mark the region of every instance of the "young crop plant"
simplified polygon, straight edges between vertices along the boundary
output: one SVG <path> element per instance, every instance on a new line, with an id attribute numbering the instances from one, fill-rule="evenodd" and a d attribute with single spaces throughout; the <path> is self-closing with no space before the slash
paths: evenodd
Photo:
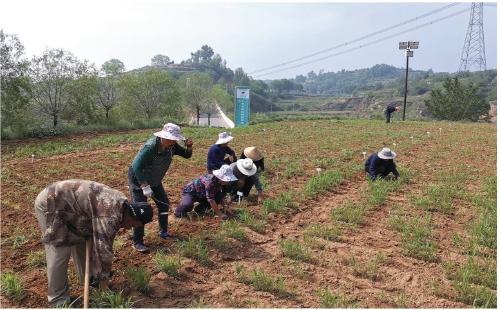
<path id="1" fill-rule="evenodd" d="M 287 164 L 284 172 L 285 178 L 289 179 L 295 177 L 303 175 L 304 173 L 303 167 L 301 163 L 293 161 L 291 161 L 287 163 Z"/>
<path id="2" fill-rule="evenodd" d="M 131 267 L 127 269 L 127 274 L 129 279 L 130 279 L 133 286 L 136 290 L 142 293 L 147 293 L 149 290 L 149 282 L 151 277 L 151 273 L 144 267 L 132 268 Z"/>
<path id="3" fill-rule="evenodd" d="M 390 191 L 394 191 L 397 187 L 397 181 L 383 180 L 377 180 L 373 182 L 369 182 L 368 187 L 367 196 L 368 206 L 371 208 L 375 208 L 380 206 L 386 202 L 387 196 Z"/>
<path id="4" fill-rule="evenodd" d="M 238 211 L 238 218 L 243 224 L 251 229 L 256 232 L 260 233 L 264 233 L 265 231 L 265 221 L 257 219 L 248 209 L 244 208 L 239 210 Z"/>
<path id="5" fill-rule="evenodd" d="M 348 201 L 341 206 L 336 208 L 333 208 L 331 213 L 334 221 L 340 222 L 352 225 L 358 225 L 362 223 L 365 215 L 365 207 L 359 203 L 355 203 Z"/>
<path id="6" fill-rule="evenodd" d="M 169 275 L 174 277 L 178 277 L 180 273 L 179 272 L 180 269 L 182 264 L 180 256 L 169 256 L 164 253 L 160 251 L 157 251 L 153 259 L 157 266 L 160 271 L 164 272 Z"/>
<path id="7" fill-rule="evenodd" d="M 360 262 L 353 254 L 348 262 L 348 263 L 353 269 L 354 275 L 357 276 L 369 279 L 373 281 L 380 279 L 380 274 L 379 269 L 381 264 L 383 264 L 386 259 L 385 255 L 379 251 L 376 255 L 366 262 Z"/>
<path id="8" fill-rule="evenodd" d="M 450 188 L 443 184 L 431 184 L 425 189 L 423 197 L 413 197 L 413 203 L 417 206 L 422 208 L 427 211 L 435 211 L 440 212 L 446 214 L 453 214 L 453 207 L 452 203 L 454 195 Z"/>
<path id="9" fill-rule="evenodd" d="M 39 250 L 41 251 L 32 252 L 28 255 L 27 259 L 28 261 L 28 265 L 33 268 L 38 268 L 45 267 L 46 265 L 46 260 L 45 251 L 43 250 Z"/>
<path id="10" fill-rule="evenodd" d="M 238 222 L 233 220 L 229 220 L 222 223 L 222 231 L 225 236 L 241 241 L 248 241 L 248 237 L 247 237 L 244 229 L 240 226 Z"/>
<path id="11" fill-rule="evenodd" d="M 432 234 L 432 225 L 430 215 L 420 220 L 419 218 L 407 217 L 396 214 L 389 219 L 391 227 L 402 235 L 402 246 L 406 255 L 412 257 L 430 262 L 434 262 L 438 260 L 437 253 L 437 245 L 431 240 Z"/>
<path id="12" fill-rule="evenodd" d="M 289 209 L 297 209 L 298 207 L 293 201 L 293 194 L 290 192 L 280 194 L 277 198 L 271 199 L 264 199 L 262 211 L 266 215 L 270 213 L 287 213 Z"/>
<path id="13" fill-rule="evenodd" d="M 292 293 L 287 290 L 284 278 L 280 275 L 278 278 L 274 278 L 268 275 L 262 270 L 257 268 L 248 273 L 245 267 L 240 265 L 236 265 L 236 275 L 239 282 L 252 286 L 255 290 L 269 292 L 281 296 L 285 297 L 293 295 Z"/>
<path id="14" fill-rule="evenodd" d="M 348 149 L 342 149 L 340 153 L 340 159 L 345 162 L 349 161 L 353 159 L 354 152 L 352 150 Z"/>
<path id="15" fill-rule="evenodd" d="M 201 265 L 208 266 L 212 263 L 208 255 L 208 249 L 203 239 L 194 238 L 190 238 L 187 240 L 176 241 L 176 246 L 182 256 L 194 259 L 200 263 Z"/>
<path id="16" fill-rule="evenodd" d="M 295 260 L 307 262 L 312 262 L 313 260 L 312 256 L 309 250 L 303 246 L 300 242 L 298 242 L 287 240 L 281 240 L 279 243 L 283 257 L 287 257 Z"/>
<path id="17" fill-rule="evenodd" d="M 342 183 L 343 179 L 342 172 L 338 170 L 331 171 L 327 171 L 311 178 L 307 183 L 304 190 L 306 197 L 310 198 L 314 198 L 318 195 L 330 191 L 334 187 L 338 186 Z"/>
<path id="18" fill-rule="evenodd" d="M 319 302 L 321 308 L 353 308 L 357 307 L 357 301 L 351 299 L 344 295 L 340 293 L 333 293 L 327 289 L 323 289 L 318 291 Z"/>
<path id="19" fill-rule="evenodd" d="M 482 286 L 478 286 L 474 285 L 467 281 L 454 281 L 453 286 L 457 294 L 456 300 L 472 306 L 476 308 L 496 308 L 497 302 L 496 292 Z"/>
<path id="20" fill-rule="evenodd" d="M 323 239 L 329 241 L 339 241 L 340 239 L 341 233 L 341 229 L 337 226 L 331 226 L 324 224 L 318 223 L 314 223 L 307 227 L 304 233 L 305 237 L 314 237 Z"/>
<path id="21" fill-rule="evenodd" d="M 496 289 L 497 284 L 496 261 L 495 257 L 484 262 L 480 263 L 478 258 L 476 258 L 469 256 L 466 263 L 461 265 L 455 265 L 451 263 L 445 263 L 444 268 L 448 279 L 456 281 L 460 281 L 488 287 L 491 289 Z"/>
<path id="22" fill-rule="evenodd" d="M 123 293 L 123 291 L 118 292 L 114 292 L 110 290 L 101 290 L 97 289 L 92 291 L 90 299 L 90 308 L 132 308 L 134 304 L 130 296 L 128 299 Z"/>
<path id="23" fill-rule="evenodd" d="M 17 274 L 10 272 L 3 272 L 0 277 L 1 291 L 4 295 L 13 300 L 20 301 L 25 297 L 25 291 L 22 285 L 21 279 Z"/>

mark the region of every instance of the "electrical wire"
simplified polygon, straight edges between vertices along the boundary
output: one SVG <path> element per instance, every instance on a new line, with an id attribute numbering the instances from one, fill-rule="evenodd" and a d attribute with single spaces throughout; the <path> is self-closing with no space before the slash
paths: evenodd
<path id="1" fill-rule="evenodd" d="M 406 33 L 425 27 L 444 20 L 461 14 L 465 12 L 470 11 L 470 8 L 468 8 L 463 10 L 456 12 L 434 20 L 397 33 L 389 35 L 373 41 L 360 45 L 344 51 L 329 55 L 306 62 L 292 66 L 273 71 L 266 73 L 260 74 L 255 76 L 255 78 L 272 74 L 292 69 L 296 68 L 310 64 L 333 57 L 337 56 L 374 44 L 400 35 Z"/>
<path id="2" fill-rule="evenodd" d="M 450 8 L 461 3 L 452 3 L 442 7 L 434 10 L 419 16 L 412 18 L 391 26 L 385 28 L 352 40 L 347 42 L 342 43 L 332 47 L 310 54 L 306 55 L 302 57 L 287 61 L 279 64 L 264 68 L 248 73 L 250 75 L 264 71 L 265 71 L 293 63 L 302 60 L 322 54 L 341 47 L 344 47 L 351 44 L 371 37 L 376 35 L 393 29 L 402 26 L 420 19 L 437 13 Z"/>

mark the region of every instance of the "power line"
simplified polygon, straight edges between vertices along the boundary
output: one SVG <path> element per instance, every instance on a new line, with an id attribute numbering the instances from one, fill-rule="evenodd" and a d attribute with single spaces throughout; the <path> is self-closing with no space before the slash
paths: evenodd
<path id="1" fill-rule="evenodd" d="M 469 8 L 456 12 L 434 20 L 397 33 L 383 37 L 379 39 L 357 46 L 344 51 L 329 55 L 306 62 L 292 66 L 273 71 L 254 76 L 259 77 L 268 75 L 296 68 L 330 58 L 344 54 L 379 42 L 398 36 L 402 34 L 416 30 L 433 24 L 441 21 L 461 14 L 470 11 Z"/>
<path id="2" fill-rule="evenodd" d="M 266 71 L 292 63 L 322 54 L 338 48 L 343 47 L 370 37 L 387 31 L 407 24 L 417 20 L 434 14 L 460 4 L 461 3 L 452 3 L 445 6 L 413 18 L 371 33 L 347 42 L 342 43 L 332 47 L 310 54 L 306 55 L 302 57 L 291 60 L 275 65 L 257 70 L 249 73 L 250 74 L 254 74 L 259 72 Z"/>

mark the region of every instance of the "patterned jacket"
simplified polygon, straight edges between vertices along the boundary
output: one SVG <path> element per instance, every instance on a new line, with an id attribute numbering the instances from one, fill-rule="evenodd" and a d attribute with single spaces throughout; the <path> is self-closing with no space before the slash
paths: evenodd
<path id="1" fill-rule="evenodd" d="M 46 229 L 42 234 L 44 243 L 56 246 L 69 246 L 85 242 L 85 238 L 92 238 L 92 276 L 98 281 L 109 278 L 113 259 L 113 241 L 122 221 L 124 203 L 127 199 L 124 194 L 105 185 L 93 181 L 79 180 L 74 179 L 53 183 L 43 190 L 37 198 L 40 208 L 45 211 L 46 219 Z"/>

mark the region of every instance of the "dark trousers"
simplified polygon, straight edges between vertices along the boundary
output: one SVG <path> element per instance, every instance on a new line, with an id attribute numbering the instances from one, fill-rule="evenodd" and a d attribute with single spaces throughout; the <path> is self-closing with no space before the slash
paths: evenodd
<path id="1" fill-rule="evenodd" d="M 243 180 L 243 185 L 239 187 L 238 185 L 238 181 L 235 181 L 230 183 L 231 189 L 231 196 L 235 196 L 237 195 L 237 191 L 241 191 L 242 192 L 244 197 L 248 197 L 250 192 L 252 188 L 255 184 L 254 179 L 250 177 L 248 177 Z"/>
<path id="2" fill-rule="evenodd" d="M 175 210 L 175 217 L 186 217 L 187 213 L 192 211 L 194 206 L 195 201 L 196 202 L 200 203 L 194 211 L 198 213 L 202 213 L 206 210 L 211 208 L 210 204 L 206 198 L 199 198 L 195 197 L 192 193 L 183 193 L 181 201 Z M 217 204 L 221 203 L 223 195 L 221 191 L 216 195 L 215 200 Z"/>
<path id="3" fill-rule="evenodd" d="M 169 201 L 168 196 L 163 187 L 162 184 L 155 186 L 151 186 L 156 207 L 158 208 L 158 220 L 160 231 L 167 231 L 168 227 L 168 219 Z M 147 202 L 147 198 L 144 194 L 136 177 L 132 168 L 133 167 L 129 167 L 128 176 L 128 180 L 129 188 L 131 196 L 132 203 L 139 202 Z M 143 243 L 144 233 L 144 226 L 133 229 L 133 238 L 134 244 Z"/>
<path id="4" fill-rule="evenodd" d="M 386 121 L 386 123 L 390 123 L 391 115 L 391 113 L 385 113 Z"/>

